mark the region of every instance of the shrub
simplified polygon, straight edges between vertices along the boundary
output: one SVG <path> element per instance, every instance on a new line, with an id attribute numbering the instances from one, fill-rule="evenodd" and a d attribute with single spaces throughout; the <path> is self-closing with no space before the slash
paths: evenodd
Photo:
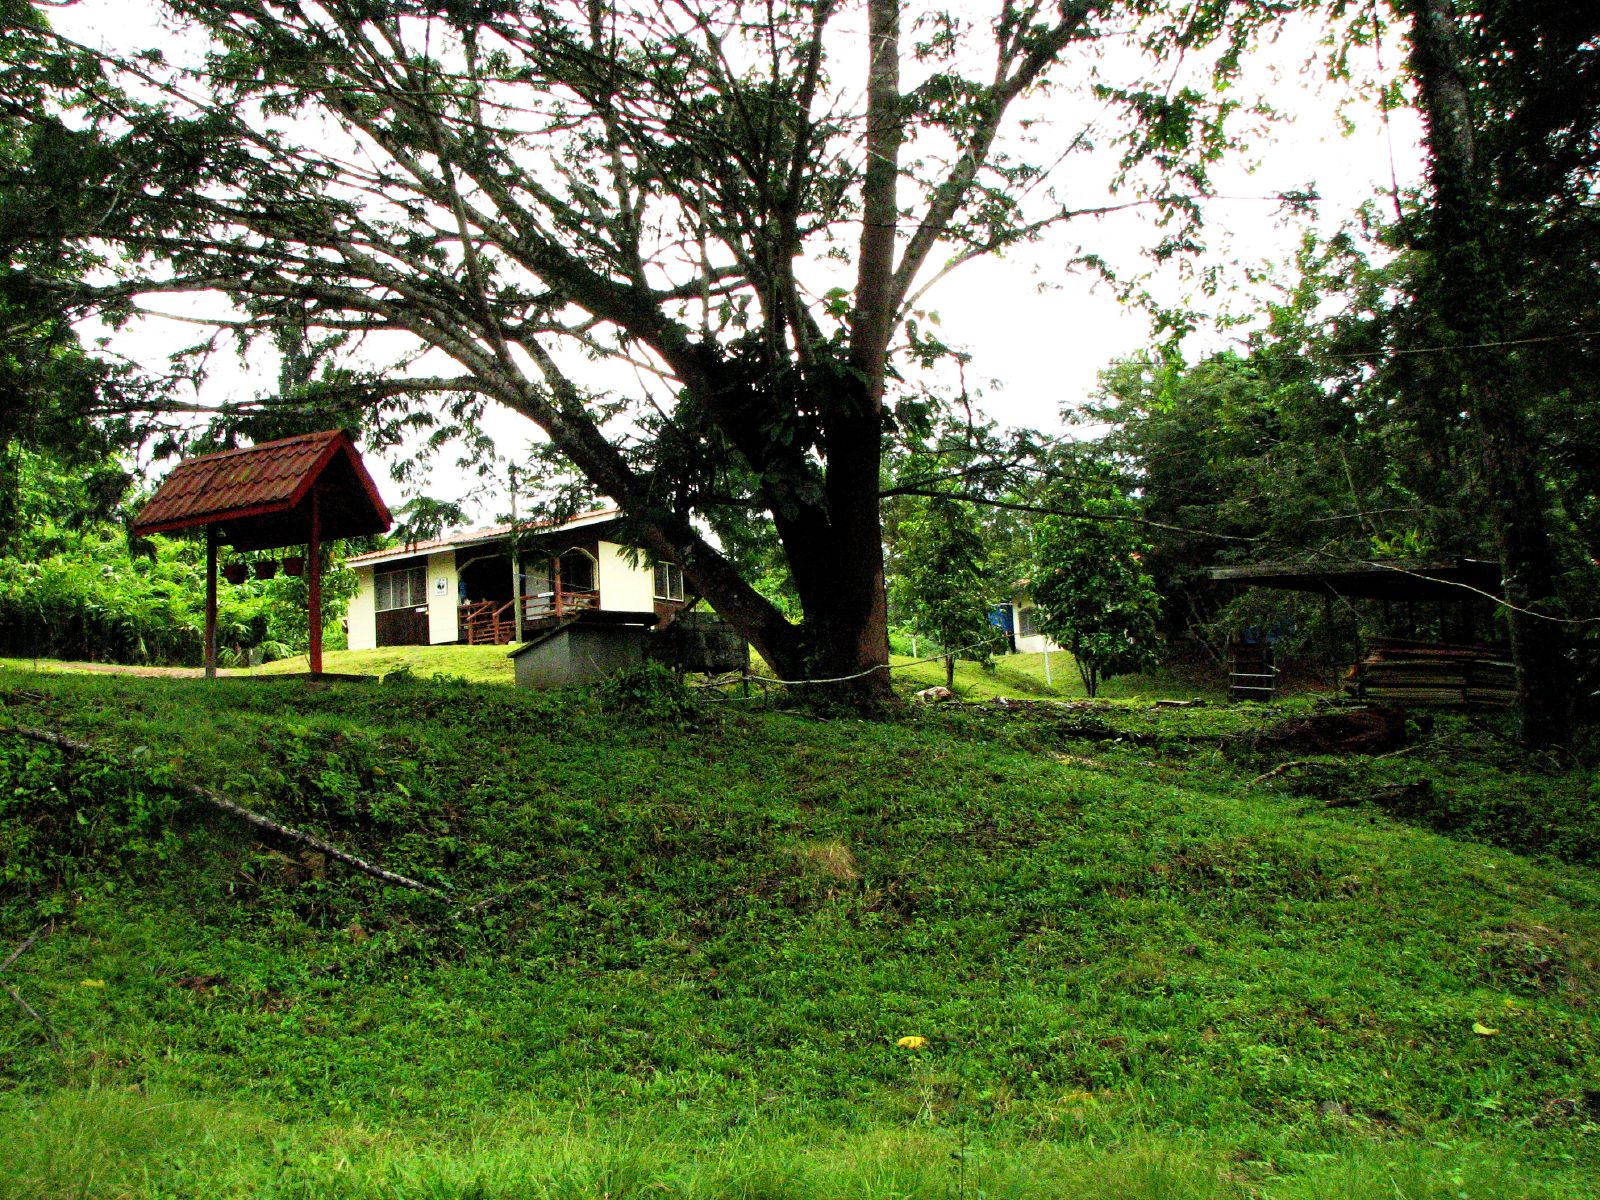
<path id="1" fill-rule="evenodd" d="M 669 667 L 657 662 L 646 662 L 612 676 L 601 684 L 598 692 L 601 709 L 608 714 L 626 715 L 652 723 L 681 724 L 688 722 L 696 711 L 695 703 L 682 681 Z"/>

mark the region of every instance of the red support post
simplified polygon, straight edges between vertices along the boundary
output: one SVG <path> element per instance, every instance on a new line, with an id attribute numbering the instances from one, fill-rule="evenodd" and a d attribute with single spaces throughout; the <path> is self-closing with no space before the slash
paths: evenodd
<path id="1" fill-rule="evenodd" d="M 321 676 L 323 667 L 322 656 L 322 623 L 321 590 L 322 557 L 319 496 L 317 487 L 313 486 L 311 493 L 311 516 L 308 552 L 310 574 L 309 579 L 308 615 L 309 629 L 309 666 L 312 679 Z"/>
<path id="2" fill-rule="evenodd" d="M 216 524 L 206 524 L 206 584 L 204 624 L 204 645 L 203 649 L 205 676 L 208 680 L 215 679 L 217 658 L 216 632 L 218 604 L 218 537 Z"/>

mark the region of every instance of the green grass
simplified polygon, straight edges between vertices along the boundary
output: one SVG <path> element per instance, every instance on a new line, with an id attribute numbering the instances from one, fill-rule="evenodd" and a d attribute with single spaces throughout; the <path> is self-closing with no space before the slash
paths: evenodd
<path id="1" fill-rule="evenodd" d="M 513 683 L 513 670 L 507 647 L 454 645 L 329 652 L 325 657 L 326 671 L 380 676 L 402 668 L 422 677 L 452 677 L 479 683 Z M 957 661 L 955 692 L 964 700 L 1047 698 L 1084 698 L 1084 690 L 1069 655 L 1052 654 L 1048 684 L 1043 654 L 1015 654 L 998 657 L 991 667 L 964 660 Z M 1221 674 L 1214 679 L 1202 678 L 1184 683 L 1167 677 L 1142 675 L 1114 678 L 1101 686 L 1101 697 L 1112 699 L 1214 697 L 1221 696 Z M 943 663 L 919 662 L 907 656 L 891 656 L 897 688 L 915 690 L 945 683 Z M 304 655 L 265 665 L 252 673 L 271 675 L 303 672 L 307 667 Z"/>
<path id="2" fill-rule="evenodd" d="M 422 678 L 448 677 L 478 683 L 514 683 L 514 672 L 508 646 L 480 646 L 442 645 L 422 647 L 392 647 L 364 650 L 331 651 L 324 655 L 324 670 L 331 673 L 383 676 L 398 670 L 407 670 Z M 267 675 L 304 673 L 308 668 L 306 656 L 302 655 L 266 664 L 249 673 Z"/>
<path id="3" fill-rule="evenodd" d="M 142 764 L 126 773 L 0 739 L 0 842 L 9 867 L 66 849 L 69 879 L 0 884 L 0 931 L 14 944 L 52 908 L 64 927 L 35 945 L 7 977 L 59 1030 L 60 1059 L 19 1011 L 0 1030 L 0 1196 L 588 1196 L 1589 1197 L 1599 1188 L 1600 886 L 1592 869 L 1436 835 L 1365 808 L 1333 809 L 1256 777 L 1272 763 L 1226 740 L 1298 705 L 1168 711 L 1117 703 L 1056 716 L 984 708 L 915 710 L 895 722 L 830 721 L 722 704 L 687 728 L 604 714 L 582 697 L 447 682 L 312 689 L 0 671 L 6 717 L 106 743 Z M 444 915 L 435 902 L 254 844 L 221 818 L 161 820 L 149 772 L 195 778 L 471 900 L 515 887 L 513 899 L 486 917 L 428 932 Z M 1440 749 L 1351 768 L 1356 787 L 1409 767 L 1562 796 L 1589 777 L 1519 757 L 1489 730 L 1445 720 Z M 1073 723 L 1143 735 L 1107 743 L 1071 737 Z"/>
<path id="4" fill-rule="evenodd" d="M 426 678 L 446 676 L 482 683 L 512 683 L 514 673 L 507 646 L 451 646 L 393 647 L 374 650 L 329 652 L 324 658 L 326 671 L 380 676 L 401 668 Z M 974 662 L 958 661 L 955 690 L 962 699 L 1080 697 L 1084 692 L 1068 656 L 1052 654 L 1052 686 L 1046 685 L 1042 655 L 1009 655 L 996 660 L 992 670 Z M 916 663 L 908 656 L 894 656 L 897 686 L 910 691 L 945 682 L 941 663 Z M 299 673 L 306 671 L 306 658 L 300 656 L 268 664 L 252 673 L 268 675 Z M 1108 695 L 1132 695 L 1127 681 L 1117 679 L 1105 688 Z M 1160 695 L 1170 694 L 1170 686 L 1158 686 Z"/>
<path id="5" fill-rule="evenodd" d="M 514 683 L 514 672 L 507 646 L 440 645 L 333 651 L 324 654 L 324 669 L 330 673 L 379 676 L 403 670 L 422 678 L 448 678 L 480 683 Z M 1086 695 L 1069 655 L 1051 654 L 1048 681 L 1043 654 L 1001 655 L 990 666 L 958 659 L 954 692 L 963 700 L 1016 699 L 1082 699 Z M 1166 676 L 1139 675 L 1115 678 L 1101 685 L 1101 698 L 1115 699 L 1222 697 L 1222 678 L 1219 673 L 1214 676 L 1200 674 L 1182 681 Z M 945 683 L 943 662 L 922 662 L 907 656 L 891 656 L 897 689 L 908 692 Z M 303 674 L 307 669 L 307 657 L 299 655 L 256 667 L 223 671 L 229 677 Z M 0 659 L 0 666 L 23 670 L 70 671 L 83 668 L 83 664 L 38 660 Z"/>
<path id="6" fill-rule="evenodd" d="M 964 660 L 957 660 L 954 691 L 962 700 L 1015 699 L 1083 699 L 1087 696 L 1071 657 L 1063 653 L 1051 653 L 1048 678 L 1043 653 L 999 655 L 990 666 Z M 1112 700 L 1207 697 L 1219 700 L 1225 691 L 1225 678 L 1217 671 L 1211 678 L 1203 675 L 1182 679 L 1158 675 L 1137 675 L 1116 677 L 1101 684 L 1098 698 Z M 945 684 L 945 669 L 942 662 L 920 662 L 907 656 L 891 656 L 899 689 L 918 689 Z"/>

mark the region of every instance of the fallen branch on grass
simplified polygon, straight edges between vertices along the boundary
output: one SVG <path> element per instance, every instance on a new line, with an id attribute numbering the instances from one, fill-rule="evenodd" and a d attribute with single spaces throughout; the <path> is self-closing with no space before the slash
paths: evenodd
<path id="1" fill-rule="evenodd" d="M 479 916 L 499 906 L 543 881 L 542 878 L 528 880 L 472 904 L 452 910 L 440 925 L 423 932 L 430 932 L 456 923 L 467 918 Z"/>
<path id="2" fill-rule="evenodd" d="M 453 909 L 440 921 L 430 925 L 405 931 L 391 940 L 374 941 L 358 961 L 368 967 L 421 951 L 430 938 L 469 919 L 483 915 L 545 881 L 541 878 L 527 880 L 472 904 Z M 311 972 L 313 976 L 325 976 L 345 971 L 356 963 L 336 961 L 320 965 Z"/>
<path id="3" fill-rule="evenodd" d="M 210 789 L 180 780 L 164 780 L 165 785 L 243 822 L 272 838 L 314 850 L 342 863 L 354 870 L 385 883 L 415 891 L 448 902 L 452 898 L 440 889 L 389 870 L 350 853 L 310 833 L 284 825 L 260 813 L 245 807 Z M 89 743 L 81 742 L 50 731 L 19 726 L 0 727 L 0 732 L 77 753 L 99 754 L 130 768 L 136 765 Z"/>
<path id="4" fill-rule="evenodd" d="M 1296 768 L 1319 765 L 1315 760 L 1303 759 L 1296 759 L 1287 761 L 1251 779 L 1246 786 L 1253 787 L 1276 777 Z"/>
<path id="5" fill-rule="evenodd" d="M 66 1057 L 50 1022 L 24 999 L 14 986 L 7 984 L 4 989 L 29 1017 L 40 1025 L 52 1050 L 62 1059 Z"/>
<path id="6" fill-rule="evenodd" d="M 65 1057 L 51 1023 L 25 1000 L 14 986 L 7 984 L 5 990 L 22 1010 L 31 1018 L 40 1025 L 53 1051 L 60 1057 Z M 43 935 L 53 932 L 55 925 L 51 922 L 39 927 L 22 942 L 0 965 L 0 975 L 6 971 Z"/>
<path id="7" fill-rule="evenodd" d="M 7 971 L 41 936 L 54 932 L 54 922 L 48 922 L 32 932 L 0 965 L 0 975 Z"/>

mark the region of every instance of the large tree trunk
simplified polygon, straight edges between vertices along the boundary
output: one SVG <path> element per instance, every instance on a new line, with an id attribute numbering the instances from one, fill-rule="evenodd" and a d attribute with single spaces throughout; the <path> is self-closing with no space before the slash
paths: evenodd
<path id="1" fill-rule="evenodd" d="M 1524 743 L 1556 744 L 1565 740 L 1570 730 L 1571 679 L 1565 627 L 1557 618 L 1555 556 L 1548 530 L 1537 442 L 1532 434 L 1521 378 L 1503 343 L 1509 340 L 1506 307 L 1512 304 L 1496 254 L 1485 184 L 1477 157 L 1471 98 L 1457 29 L 1450 0 L 1401 0 L 1400 7 L 1412 17 L 1411 63 L 1420 91 L 1433 196 L 1429 225 L 1438 278 L 1434 293 L 1436 315 L 1457 347 L 1450 359 L 1477 436 L 1482 479 L 1500 559 Z"/>

